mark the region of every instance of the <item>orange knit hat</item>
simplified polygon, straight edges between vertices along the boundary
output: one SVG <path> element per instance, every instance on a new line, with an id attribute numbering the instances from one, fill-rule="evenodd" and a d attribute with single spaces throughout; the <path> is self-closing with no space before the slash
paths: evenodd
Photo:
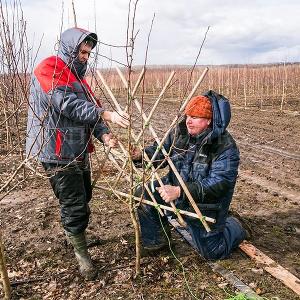
<path id="1" fill-rule="evenodd" d="M 212 106 L 210 100 L 205 96 L 199 95 L 201 96 L 196 96 L 191 99 L 188 103 L 185 109 L 185 115 L 210 119 L 212 118 Z"/>

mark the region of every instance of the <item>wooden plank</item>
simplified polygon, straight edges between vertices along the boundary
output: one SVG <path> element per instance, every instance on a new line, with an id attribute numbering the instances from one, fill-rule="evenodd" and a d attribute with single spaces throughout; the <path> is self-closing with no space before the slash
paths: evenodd
<path id="1" fill-rule="evenodd" d="M 286 286 L 293 290 L 297 295 L 300 295 L 300 280 L 294 275 L 280 265 L 278 264 L 272 259 L 265 254 L 250 243 L 245 241 L 243 241 L 239 246 L 241 250 L 254 260 L 259 263 L 265 265 L 264 269 L 274 277 L 278 279 L 283 282 Z"/>
<path id="2" fill-rule="evenodd" d="M 217 273 L 227 280 L 230 284 L 243 293 L 251 299 L 263 299 L 258 295 L 248 286 L 243 282 L 234 274 L 226 269 L 222 266 L 216 262 L 207 261 L 207 263 L 215 273 Z M 196 250 L 199 255 L 200 256 L 201 256 L 197 250 L 196 246 L 189 232 L 182 227 L 180 225 L 175 219 L 169 218 L 168 219 L 169 222 L 176 230 L 192 247 L 192 248 Z"/>
<path id="3" fill-rule="evenodd" d="M 274 277 L 278 279 L 284 283 L 288 287 L 294 291 L 298 295 L 300 295 L 300 280 L 294 275 L 277 263 L 272 259 L 266 255 L 260 250 L 250 243 L 244 240 L 240 245 L 240 249 L 257 262 L 266 266 L 263 268 Z M 208 263 L 214 272 L 218 273 L 228 280 L 231 284 L 244 293 L 248 296 L 251 297 L 255 296 L 257 298 L 258 296 L 247 285 L 242 282 L 234 275 L 229 272 L 217 263 L 208 261 Z M 179 223 L 176 220 L 172 219 L 169 221 L 190 245 L 196 250 L 197 250 L 195 245 L 189 233 L 184 229 L 180 227 Z"/>

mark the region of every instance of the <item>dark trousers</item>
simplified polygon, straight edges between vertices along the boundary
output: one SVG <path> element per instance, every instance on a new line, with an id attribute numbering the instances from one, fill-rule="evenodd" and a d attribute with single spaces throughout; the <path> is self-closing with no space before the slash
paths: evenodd
<path id="1" fill-rule="evenodd" d="M 89 220 L 90 210 L 88 204 L 92 196 L 91 179 L 91 175 L 89 167 L 83 164 L 78 164 L 67 166 L 59 165 L 51 163 L 42 163 L 45 170 L 49 178 L 53 190 L 56 196 L 59 200 L 61 212 L 61 221 L 64 229 L 69 233 L 76 234 L 83 232 L 87 228 Z"/>
<path id="2" fill-rule="evenodd" d="M 237 248 L 240 243 L 246 236 L 245 231 L 233 216 L 226 219 L 225 225 L 218 229 L 218 223 L 211 232 L 207 233 L 200 221 L 192 218 L 184 218 L 188 226 L 187 229 L 190 233 L 199 253 L 205 258 L 214 260 L 217 259 L 223 259 L 229 256 L 233 249 Z M 168 232 L 168 222 L 166 217 L 161 217 L 155 207 L 143 204 L 137 209 L 141 230 L 141 237 L 143 246 L 157 245 L 166 241 L 165 232 Z M 157 202 L 161 204 L 166 204 L 156 190 L 153 194 Z M 144 199 L 151 200 L 148 193 L 144 192 Z M 141 190 L 136 192 L 137 197 L 141 195 Z M 161 229 L 164 225 L 165 230 Z M 153 186 L 157 186 L 156 182 Z"/>

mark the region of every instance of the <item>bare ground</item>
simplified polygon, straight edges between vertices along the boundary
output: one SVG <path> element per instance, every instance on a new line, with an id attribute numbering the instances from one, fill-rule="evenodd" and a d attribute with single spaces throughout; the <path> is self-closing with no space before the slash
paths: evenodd
<path id="1" fill-rule="evenodd" d="M 147 257 L 142 259 L 142 276 L 138 279 L 133 279 L 135 257 L 133 229 L 126 204 L 109 194 L 96 189 L 91 206 L 92 217 L 88 232 L 88 236 L 101 238 L 101 244 L 90 249 L 93 258 L 100 271 L 97 280 L 93 282 L 83 282 L 79 276 L 72 251 L 65 241 L 59 221 L 59 207 L 47 181 L 31 176 L 27 183 L 10 193 L 0 204 L 1 216 L 0 222 L 5 243 L 6 255 L 9 273 L 13 286 L 13 299 L 194 299 L 191 292 L 200 299 L 224 299 L 235 293 L 234 289 L 212 271 L 209 267 L 177 234 L 173 233 L 175 254 L 184 265 L 184 274 L 180 265 L 169 251 L 156 257 Z M 240 174 L 232 204 L 232 208 L 240 213 L 251 225 L 254 232 L 252 243 L 299 278 L 300 274 L 300 215 L 299 211 L 300 199 L 300 118 L 298 113 L 289 114 L 270 111 L 248 110 L 233 108 L 232 119 L 229 129 L 237 141 L 241 152 Z M 270 299 L 298 299 L 296 294 L 265 272 L 261 266 L 252 261 L 241 250 L 236 250 L 229 259 L 219 262 L 235 274 L 259 294 Z M 155 125 L 161 135 L 171 120 L 178 103 L 166 100 L 160 107 L 155 117 Z M 7 178 L 7 165 L 17 164 L 12 157 L 0 161 L 1 183 Z M 104 177 L 113 182 L 118 174 L 109 162 L 104 166 L 102 181 Z"/>

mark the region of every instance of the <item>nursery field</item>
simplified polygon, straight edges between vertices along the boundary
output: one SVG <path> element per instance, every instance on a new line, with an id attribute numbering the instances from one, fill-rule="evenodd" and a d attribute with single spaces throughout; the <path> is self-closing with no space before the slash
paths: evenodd
<path id="1" fill-rule="evenodd" d="M 93 282 L 83 282 L 80 278 L 71 248 L 66 242 L 59 221 L 59 206 L 47 180 L 36 176 L 31 175 L 4 198 L 0 203 L 0 222 L 4 243 L 8 271 L 12 286 L 12 299 L 214 299 L 226 299 L 234 296 L 236 290 L 218 274 L 214 273 L 208 265 L 176 232 L 172 230 L 173 248 L 176 259 L 169 250 L 155 257 L 142 257 L 142 275 L 139 279 L 134 279 L 135 257 L 134 231 L 130 218 L 127 205 L 111 193 L 106 193 L 99 189 L 95 189 L 91 206 L 91 222 L 87 233 L 90 238 L 100 238 L 100 242 L 90 248 L 93 260 L 99 269 L 98 278 Z M 236 140 L 241 153 L 241 161 L 238 180 L 231 208 L 242 216 L 252 228 L 253 236 L 251 243 L 299 278 L 300 273 L 300 116 L 297 110 L 281 111 L 273 109 L 263 110 L 256 107 L 244 107 L 240 105 L 233 105 L 229 130 Z M 234 274 L 264 299 L 299 299 L 295 293 L 265 271 L 262 265 L 256 263 L 238 248 L 230 258 L 218 263 Z M 166 98 L 160 103 L 154 116 L 152 124 L 161 138 L 175 116 L 179 104 L 178 99 Z M 9 176 L 8 172 L 17 166 L 17 155 L 1 151 L 0 162 L 1 186 Z M 104 165 L 98 185 L 116 181 L 118 172 L 109 160 Z M 144 108 L 150 110 L 155 99 L 147 96 L 144 100 Z M 121 179 L 118 189 L 122 191 L 126 190 L 126 181 Z M 100 145 L 97 150 L 98 158 L 103 160 L 103 152 Z M 4 150 L 4 132 L 2 132 L 0 142 Z M 4 296 L 0 286 L 0 298 Z M 93 164 L 98 165 L 94 157 Z"/>

